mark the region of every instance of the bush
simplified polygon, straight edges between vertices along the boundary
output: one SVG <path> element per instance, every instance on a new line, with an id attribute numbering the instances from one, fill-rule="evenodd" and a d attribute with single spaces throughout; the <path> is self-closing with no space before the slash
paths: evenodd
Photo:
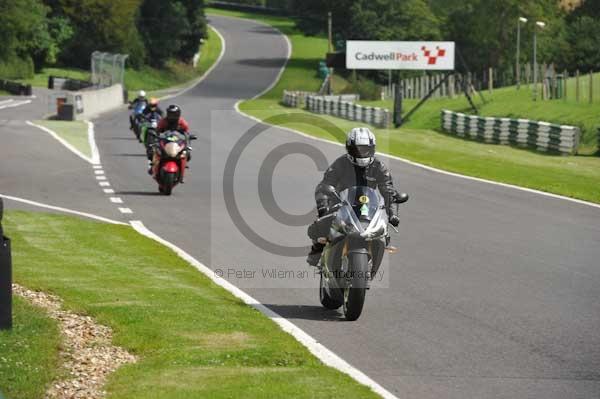
<path id="1" fill-rule="evenodd" d="M 7 79 L 28 79 L 34 77 L 34 65 L 30 56 L 24 59 L 14 56 L 0 62 L 0 78 Z"/>
<path id="2" fill-rule="evenodd" d="M 342 91 L 343 94 L 359 94 L 361 100 L 381 100 L 381 88 L 373 81 L 369 79 L 359 76 L 356 80 L 352 79 L 350 82 Z"/>

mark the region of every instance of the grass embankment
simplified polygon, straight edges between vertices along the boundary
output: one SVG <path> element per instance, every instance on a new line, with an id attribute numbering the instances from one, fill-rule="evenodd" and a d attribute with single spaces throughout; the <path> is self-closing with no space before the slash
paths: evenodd
<path id="1" fill-rule="evenodd" d="M 88 135 L 88 123 L 81 121 L 64 121 L 43 120 L 37 121 L 35 123 L 43 126 L 55 132 L 59 136 L 73 146 L 83 154 L 90 158 L 92 157 L 92 153 L 89 142 Z"/>
<path id="2" fill-rule="evenodd" d="M 110 398 L 284 398 L 377 397 L 369 389 L 355 382 L 345 375 L 323 365 L 301 345 L 262 314 L 233 297 L 163 246 L 140 235 L 129 227 L 80 220 L 76 218 L 46 214 L 9 211 L 5 219 L 5 231 L 13 239 L 13 256 L 15 280 L 27 287 L 53 293 L 63 298 L 65 308 L 94 317 L 98 322 L 111 327 L 114 332 L 114 343 L 138 356 L 138 362 L 121 368 L 111 375 L 107 387 Z"/>
<path id="3" fill-rule="evenodd" d="M 473 96 L 474 101 L 479 109 L 480 114 L 484 116 L 519 118 L 537 120 L 581 127 L 583 135 L 579 154 L 586 155 L 592 154 L 597 150 L 598 135 L 597 130 L 600 126 L 600 74 L 595 74 L 593 81 L 595 103 L 589 104 L 589 76 L 582 77 L 580 83 L 581 97 L 578 103 L 575 97 L 575 78 L 568 79 L 567 98 L 559 100 L 541 101 L 532 101 L 532 89 L 523 84 L 519 91 L 514 87 L 508 87 L 494 90 L 491 95 L 488 90 L 481 92 L 487 103 L 484 103 L 478 95 Z M 436 130 L 440 129 L 440 113 L 443 108 L 455 111 L 473 112 L 465 96 L 461 95 L 454 99 L 442 98 L 429 100 L 420 109 L 403 127 L 408 128 Z M 365 105 L 382 107 L 393 110 L 393 100 L 385 101 L 360 101 Z M 406 112 L 416 105 L 419 100 L 405 100 L 404 107 Z"/>
<path id="4" fill-rule="evenodd" d="M 160 90 L 176 88 L 183 85 L 203 75 L 216 61 L 222 49 L 222 44 L 220 39 L 214 30 L 210 26 L 208 29 L 208 37 L 202 46 L 200 59 L 196 68 L 190 65 L 179 62 L 174 62 L 170 63 L 163 69 L 153 68 L 149 66 L 145 66 L 138 70 L 127 68 L 125 75 L 125 86 L 130 92 L 130 96 L 135 96 L 137 91 L 142 89 L 153 95 L 161 95 Z M 47 87 L 48 79 L 50 75 L 73 78 L 73 79 L 90 80 L 90 71 L 71 68 L 45 68 L 42 72 L 37 74 L 31 79 L 22 80 L 21 82 L 37 87 Z"/>
<path id="5" fill-rule="evenodd" d="M 59 367 L 59 354 L 60 334 L 56 322 L 48 317 L 43 310 L 33 306 L 20 297 L 13 297 L 13 330 L 0 332 L 0 397 L 26 399 L 37 399 L 42 398 L 48 385 L 57 375 Z"/>
<path id="6" fill-rule="evenodd" d="M 424 164 L 454 172 L 564 195 L 600 203 L 600 158 L 589 156 L 554 156 L 506 146 L 484 144 L 455 137 L 437 131 L 440 126 L 440 110 L 454 104 L 455 109 L 469 109 L 465 99 L 431 101 L 417 114 L 407 126 L 400 129 L 373 129 L 379 140 L 379 150 Z M 355 126 L 356 122 L 325 116 L 317 116 L 301 110 L 294 110 L 280 105 L 283 89 L 298 90 L 316 90 L 316 62 L 324 57 L 327 48 L 325 39 L 304 36 L 294 28 L 294 23 L 287 19 L 241 12 L 230 12 L 210 9 L 209 13 L 259 20 L 278 28 L 289 37 L 293 48 L 290 64 L 275 87 L 260 98 L 242 103 L 239 109 L 251 115 L 277 125 L 284 125 L 318 137 L 336 140 L 331 123 L 343 131 Z M 516 116 L 510 112 L 520 111 L 519 116 L 535 119 L 545 115 L 553 121 L 576 124 L 582 126 L 592 126 L 599 117 L 591 111 L 598 106 L 571 104 L 575 91 L 569 86 L 569 100 L 565 103 L 551 101 L 535 103 L 527 101 L 529 91 L 524 86 L 519 93 L 499 89 L 485 109 L 486 114 L 497 116 Z M 586 133 L 584 151 L 592 152 L 594 136 Z M 306 123 L 292 122 L 291 113 L 311 119 Z"/>

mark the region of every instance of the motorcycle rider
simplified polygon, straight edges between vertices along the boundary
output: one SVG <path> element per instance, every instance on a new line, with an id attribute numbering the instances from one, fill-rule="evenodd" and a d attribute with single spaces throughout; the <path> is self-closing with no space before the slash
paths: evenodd
<path id="1" fill-rule="evenodd" d="M 161 119 L 158 125 L 158 133 L 163 133 L 166 131 L 177 131 L 185 135 L 186 141 L 189 144 L 189 125 L 185 119 L 181 115 L 181 108 L 177 105 L 173 104 L 168 107 L 166 111 L 166 116 Z"/>
<path id="2" fill-rule="evenodd" d="M 138 104 L 142 102 L 146 102 L 147 103 L 146 93 L 143 89 L 138 92 L 138 97 L 131 102 L 130 101 L 128 109 L 134 109 Z M 134 130 L 134 121 L 135 117 L 134 115 L 130 115 L 130 130 Z"/>
<path id="3" fill-rule="evenodd" d="M 166 112 L 166 116 L 161 119 L 157 128 L 157 133 L 161 134 L 167 131 L 176 131 L 183 135 L 185 141 L 188 146 L 190 141 L 189 125 L 185 119 L 181 115 L 181 108 L 177 105 L 173 104 L 168 106 Z M 187 162 L 191 160 L 190 148 L 188 148 L 187 155 Z M 150 163 L 150 167 L 148 173 L 151 174 L 152 168 L 152 163 Z M 179 183 L 184 183 L 182 178 Z"/>
<path id="4" fill-rule="evenodd" d="M 148 116 L 157 113 L 162 119 L 164 115 L 164 111 L 160 108 L 159 104 L 159 100 L 156 98 L 150 98 L 150 99 L 146 107 L 143 112 L 143 115 L 147 117 Z"/>
<path id="5" fill-rule="evenodd" d="M 346 142 L 346 154 L 338 158 L 326 171 L 323 180 L 316 186 L 315 197 L 319 217 L 325 216 L 329 211 L 330 201 L 335 199 L 328 196 L 325 186 L 332 186 L 339 192 L 354 186 L 367 186 L 371 188 L 378 188 L 385 200 L 390 224 L 397 228 L 400 219 L 392 212 L 391 203 L 397 192 L 394 188 L 391 174 L 384 163 L 375 157 L 376 139 L 373 133 L 366 127 L 353 128 L 348 134 Z M 326 244 L 314 241 L 310 252 L 307 258 L 307 263 L 312 266 L 317 266 L 324 248 Z"/>

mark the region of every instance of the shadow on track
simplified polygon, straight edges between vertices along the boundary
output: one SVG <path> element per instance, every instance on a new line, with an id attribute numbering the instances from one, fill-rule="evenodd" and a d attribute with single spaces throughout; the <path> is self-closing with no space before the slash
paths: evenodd
<path id="1" fill-rule="evenodd" d="M 164 196 L 161 194 L 157 191 L 120 191 L 115 193 L 116 194 L 126 196 Z"/>
<path id="2" fill-rule="evenodd" d="M 327 310 L 321 306 L 303 305 L 286 305 L 264 304 L 269 308 L 283 317 L 287 319 L 296 319 L 320 321 L 344 321 L 343 315 L 339 312 L 335 310 Z"/>

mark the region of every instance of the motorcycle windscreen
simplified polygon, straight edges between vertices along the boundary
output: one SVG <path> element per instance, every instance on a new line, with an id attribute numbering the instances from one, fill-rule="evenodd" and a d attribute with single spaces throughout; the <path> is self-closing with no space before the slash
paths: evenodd
<path id="1" fill-rule="evenodd" d="M 134 112 L 137 114 L 142 114 L 144 110 L 145 109 L 147 104 L 144 102 L 139 102 L 141 103 L 137 103 L 136 108 L 135 106 Z"/>
<path id="2" fill-rule="evenodd" d="M 364 186 L 356 186 L 345 190 L 340 193 L 340 197 L 348 202 L 351 206 L 357 218 L 361 221 L 371 221 L 375 216 L 379 208 L 384 205 L 384 201 L 381 195 L 377 190 Z"/>

